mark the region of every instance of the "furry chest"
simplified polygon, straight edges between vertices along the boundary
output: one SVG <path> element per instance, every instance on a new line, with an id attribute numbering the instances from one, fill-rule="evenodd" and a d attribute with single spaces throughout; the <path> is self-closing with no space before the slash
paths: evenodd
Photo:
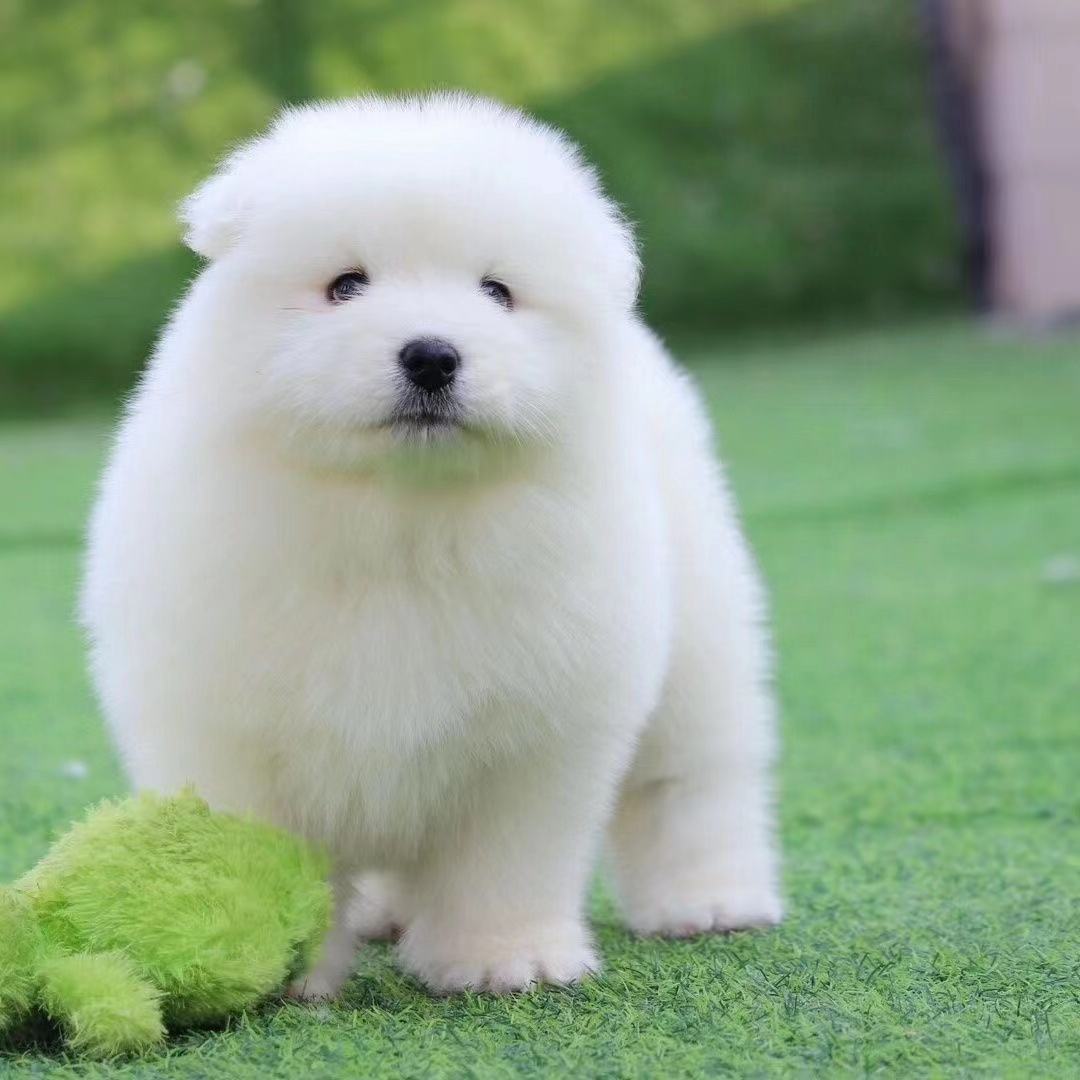
<path id="1" fill-rule="evenodd" d="M 575 635 L 566 621 L 553 628 L 554 610 L 538 611 L 536 605 L 466 602 L 458 597 L 448 609 L 406 591 L 386 590 L 311 620 L 320 630 L 293 640 L 303 642 L 303 656 L 293 651 L 293 679 L 283 683 L 285 711 L 280 714 L 271 769 L 272 782 L 285 804 L 302 809 L 297 826 L 347 851 L 364 852 L 369 859 L 396 858 L 416 849 L 436 818 L 445 819 L 474 789 L 481 773 L 559 734 L 558 721 L 571 713 L 570 702 L 580 689 L 584 648 L 564 648 Z"/>
<path id="2" fill-rule="evenodd" d="M 514 596 L 472 590 L 437 598 L 401 586 L 373 589 L 355 603 L 326 604 L 309 615 L 313 633 L 308 634 L 294 685 L 299 713 L 320 727 L 329 726 L 356 748 L 371 751 L 428 747 L 452 738 L 510 738 L 516 712 L 556 703 L 580 681 L 599 628 L 566 597 Z"/>

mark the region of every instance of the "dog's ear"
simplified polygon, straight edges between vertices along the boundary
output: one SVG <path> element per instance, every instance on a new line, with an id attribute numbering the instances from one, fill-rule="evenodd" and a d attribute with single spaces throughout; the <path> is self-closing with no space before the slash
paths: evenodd
<path id="1" fill-rule="evenodd" d="M 244 180 L 243 152 L 229 158 L 217 173 L 208 178 L 180 203 L 177 216 L 185 227 L 184 242 L 195 252 L 210 260 L 217 259 L 230 249 L 241 236 L 249 201 Z"/>

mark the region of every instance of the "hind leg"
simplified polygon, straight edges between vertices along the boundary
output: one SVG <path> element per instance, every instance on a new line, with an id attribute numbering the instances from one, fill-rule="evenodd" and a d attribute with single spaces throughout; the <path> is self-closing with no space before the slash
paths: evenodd
<path id="1" fill-rule="evenodd" d="M 397 875 L 387 872 L 370 872 L 354 880 L 354 894 L 348 910 L 348 924 L 358 939 L 365 941 L 395 941 L 409 921 L 407 902 L 402 883 Z"/>
<path id="2" fill-rule="evenodd" d="M 318 1001 L 335 998 L 352 974 L 357 954 L 358 939 L 349 918 L 349 910 L 354 894 L 352 873 L 339 869 L 332 874 L 333 909 L 331 924 L 323 940 L 318 961 L 314 967 L 291 983 L 287 991 L 289 996 L 301 1001 Z"/>
<path id="3" fill-rule="evenodd" d="M 627 925 L 637 933 L 682 936 L 771 925 L 781 921 L 782 907 L 777 885 L 777 874 L 761 779 L 737 778 L 720 762 L 710 770 L 703 763 L 678 775 L 629 783 L 624 792 L 611 831 L 616 883 Z"/>
<path id="4" fill-rule="evenodd" d="M 609 832 L 613 871 L 627 924 L 636 932 L 677 936 L 774 924 L 781 919 L 770 778 L 774 741 L 774 707 L 768 683 L 768 651 L 756 572 L 731 518 L 730 533 L 717 532 L 712 538 L 713 559 L 696 559 L 692 546 L 688 554 L 673 653 L 665 692 L 624 782 Z"/>

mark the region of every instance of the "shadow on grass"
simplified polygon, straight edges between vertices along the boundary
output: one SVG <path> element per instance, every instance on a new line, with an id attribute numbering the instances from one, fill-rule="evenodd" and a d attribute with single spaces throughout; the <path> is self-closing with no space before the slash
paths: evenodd
<path id="1" fill-rule="evenodd" d="M 1027 497 L 1034 493 L 1080 488 L 1080 465 L 1067 464 L 1062 466 L 1033 469 L 1015 469 L 990 475 L 961 478 L 935 486 L 905 491 L 897 490 L 846 499 L 835 503 L 788 506 L 774 510 L 765 509 L 746 515 L 756 523 L 784 524 L 793 523 L 826 523 L 911 515 L 929 510 L 962 512 L 981 501 L 1013 496 Z"/>
<path id="2" fill-rule="evenodd" d="M 84 540 L 84 533 L 76 530 L 56 530 L 54 531 L 35 531 L 5 535 L 0 532 L 0 554 L 30 552 L 75 550 L 82 547 Z"/>
<path id="3" fill-rule="evenodd" d="M 43 1016 L 36 1014 L 11 1029 L 0 1033 L 0 1068 L 5 1064 L 17 1066 L 21 1064 L 31 1065 L 31 1057 L 47 1055 L 51 1057 L 63 1052 L 59 1028 Z"/>

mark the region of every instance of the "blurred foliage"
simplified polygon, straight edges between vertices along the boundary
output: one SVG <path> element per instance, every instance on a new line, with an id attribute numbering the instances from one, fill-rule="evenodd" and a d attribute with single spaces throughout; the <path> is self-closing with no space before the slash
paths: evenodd
<path id="1" fill-rule="evenodd" d="M 914 28 L 906 0 L 540 0 L 510 6 L 501 0 L 180 0 L 0 0 L 0 248 L 0 402 L 50 401 L 127 386 L 195 262 L 178 244 L 172 208 L 232 143 L 260 129 L 284 100 L 457 85 L 525 105 L 579 137 L 642 232 L 647 262 L 644 310 L 664 331 L 706 333 L 768 322 L 890 314 L 954 299 L 953 235 L 930 136 Z"/>

